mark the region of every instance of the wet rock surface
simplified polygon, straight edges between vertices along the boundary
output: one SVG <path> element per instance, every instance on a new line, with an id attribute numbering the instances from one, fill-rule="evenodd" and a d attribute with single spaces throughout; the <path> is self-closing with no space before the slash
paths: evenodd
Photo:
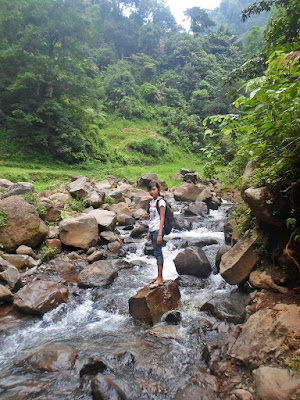
<path id="1" fill-rule="evenodd" d="M 59 304 L 67 302 L 68 298 L 68 289 L 64 285 L 58 284 L 54 282 L 48 281 L 40 281 L 36 280 L 28 284 L 23 288 L 16 293 L 14 300 L 14 306 L 24 313 L 41 315 L 57 307 Z"/>
<path id="2" fill-rule="evenodd" d="M 205 278 L 209 276 L 212 271 L 211 266 L 203 250 L 196 246 L 192 246 L 187 248 L 183 251 L 179 253 L 174 260 L 175 265 L 177 271 L 179 275 L 193 275 L 198 277 Z"/>
<path id="3" fill-rule="evenodd" d="M 74 365 L 77 357 L 77 354 L 73 348 L 66 345 L 58 344 L 56 345 L 50 346 L 32 354 L 28 357 L 20 362 L 19 365 L 21 365 L 27 370 L 36 370 L 50 372 L 63 371 L 71 369 Z"/>
<path id="4" fill-rule="evenodd" d="M 158 322 L 163 314 L 167 311 L 178 308 L 180 304 L 180 293 L 177 284 L 173 281 L 164 282 L 164 285 L 155 289 L 151 289 L 148 287 L 143 288 L 135 295 L 130 298 L 129 303 L 129 311 L 131 316 L 136 319 L 147 324 L 152 325 Z"/>
<path id="5" fill-rule="evenodd" d="M 244 322 L 246 315 L 246 307 L 250 301 L 250 296 L 236 292 L 231 292 L 228 296 L 220 295 L 215 295 L 200 308 L 201 311 L 207 311 L 212 313 L 216 318 L 230 322 L 235 324 Z"/>

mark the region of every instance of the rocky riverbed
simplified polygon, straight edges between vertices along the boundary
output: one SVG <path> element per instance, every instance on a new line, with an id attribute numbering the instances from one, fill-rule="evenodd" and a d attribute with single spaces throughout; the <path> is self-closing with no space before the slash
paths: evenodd
<path id="1" fill-rule="evenodd" d="M 258 233 L 250 231 L 247 237 L 239 238 L 228 218 L 237 194 L 221 192 L 219 183 L 202 181 L 195 171 L 181 170 L 180 175 L 185 182 L 177 188 L 169 190 L 164 182 L 160 182 L 164 195 L 175 211 L 175 228 L 165 239 L 164 287 L 150 291 L 147 284 L 156 272 L 151 246 L 146 243 L 148 196 L 144 185 L 158 177 L 150 173 L 141 177 L 137 183 L 109 177 L 100 183 L 81 176 L 68 185 L 36 194 L 32 183 L 14 183 L 0 179 L 1 196 L 0 205 L 0 242 L 3 250 L 0 260 L 0 366 L 0 398 L 6 399 L 160 399 L 228 399 L 255 400 L 298 399 L 300 394 L 299 362 L 300 314 L 298 291 L 274 265 L 263 266 L 255 248 Z"/>

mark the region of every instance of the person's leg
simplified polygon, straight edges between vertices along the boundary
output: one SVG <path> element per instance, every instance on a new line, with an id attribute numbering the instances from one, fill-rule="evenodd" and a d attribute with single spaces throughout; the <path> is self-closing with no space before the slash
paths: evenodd
<path id="1" fill-rule="evenodd" d="M 162 274 L 163 270 L 163 263 L 162 244 L 158 246 L 157 241 L 158 231 L 155 231 L 150 233 L 153 247 L 154 249 L 154 255 L 157 261 L 158 274 L 154 282 L 152 280 L 152 284 L 153 286 L 162 285 L 163 283 L 163 278 Z"/>

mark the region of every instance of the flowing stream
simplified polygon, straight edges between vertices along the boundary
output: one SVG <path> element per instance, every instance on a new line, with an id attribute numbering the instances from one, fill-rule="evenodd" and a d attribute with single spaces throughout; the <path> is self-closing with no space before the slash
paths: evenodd
<path id="1" fill-rule="evenodd" d="M 174 398 L 179 388 L 184 386 L 188 379 L 197 373 L 199 367 L 206 368 L 204 351 L 210 343 L 221 341 L 220 324 L 227 325 L 204 312 L 198 310 L 215 292 L 227 294 L 234 288 L 225 283 L 220 274 L 211 274 L 207 280 L 191 277 L 180 282 L 182 322 L 178 325 L 168 325 L 164 322 L 157 324 L 154 328 L 146 328 L 134 322 L 128 313 L 128 299 L 147 284 L 156 274 L 155 258 L 144 254 L 145 239 L 136 239 L 132 247 L 134 252 L 127 254 L 126 259 L 135 266 L 120 271 L 114 283 L 108 289 L 78 289 L 75 284 L 69 284 L 69 302 L 46 314 L 41 318 L 29 317 L 19 321 L 18 325 L 4 331 L 0 331 L 0 398 L 7 400 L 27 399 L 52 400 L 92 400 L 90 384 L 87 378 L 80 380 L 79 373 L 82 366 L 91 355 L 101 360 L 109 367 L 103 372 L 116 382 L 131 400 L 146 399 L 169 400 Z M 166 237 L 166 245 L 163 250 L 165 259 L 164 270 L 164 280 L 178 278 L 173 260 L 186 241 L 214 239 L 217 244 L 202 247 L 213 267 L 217 250 L 224 242 L 223 228 L 227 210 L 230 204 L 224 202 L 218 211 L 211 211 L 208 217 L 192 218 L 193 228 L 188 231 L 175 231 Z M 19 361 L 36 351 L 51 344 L 68 344 L 76 350 L 78 356 L 74 370 L 61 372 L 28 372 L 18 365 Z M 174 203 L 175 213 L 181 213 L 184 205 L 179 203 Z M 120 230 L 121 235 L 125 242 L 129 236 L 130 231 Z"/>

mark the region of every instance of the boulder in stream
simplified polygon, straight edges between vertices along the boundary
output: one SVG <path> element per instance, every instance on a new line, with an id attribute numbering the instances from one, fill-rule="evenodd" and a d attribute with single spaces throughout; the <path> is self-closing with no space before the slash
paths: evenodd
<path id="1" fill-rule="evenodd" d="M 33 314 L 42 315 L 47 312 L 57 307 L 59 304 L 67 302 L 68 298 L 68 291 L 67 287 L 61 284 L 51 281 L 46 281 L 36 280 L 29 283 L 16 293 L 14 301 L 14 306 L 22 312 L 29 314 Z"/>
<path id="2" fill-rule="evenodd" d="M 106 287 L 110 286 L 118 274 L 118 269 L 122 268 L 122 261 L 118 260 L 99 260 L 88 266 L 81 271 L 78 277 L 78 286 L 80 287 L 87 288 L 92 287 L 90 288 L 101 287 Z"/>
<path id="3" fill-rule="evenodd" d="M 21 365 L 27 370 L 35 370 L 51 372 L 62 371 L 70 370 L 74 365 L 77 357 L 77 354 L 73 348 L 67 345 L 58 344 L 46 347 L 32 354 L 18 363 Z"/>
<path id="4" fill-rule="evenodd" d="M 190 183 L 185 183 L 177 187 L 174 191 L 174 197 L 176 201 L 195 201 L 198 196 L 202 191 L 205 188 L 202 186 L 197 186 L 196 184 Z"/>
<path id="5" fill-rule="evenodd" d="M 92 380 L 91 386 L 92 388 L 92 395 L 94 400 L 127 400 L 126 396 L 122 389 L 114 382 L 108 377 L 100 373 Z"/>
<path id="6" fill-rule="evenodd" d="M 180 302 L 180 293 L 176 282 L 171 280 L 164 283 L 164 285 L 155 289 L 150 289 L 148 285 L 142 289 L 135 295 L 129 299 L 129 312 L 132 317 L 147 324 L 152 325 L 160 321 L 162 315 L 169 310 L 178 309 Z"/>
<path id="7" fill-rule="evenodd" d="M 177 271 L 179 275 L 193 275 L 202 278 L 206 278 L 210 275 L 212 270 L 209 262 L 203 250 L 196 246 L 187 247 L 187 248 L 181 252 L 179 252 L 174 260 L 175 265 Z"/>

